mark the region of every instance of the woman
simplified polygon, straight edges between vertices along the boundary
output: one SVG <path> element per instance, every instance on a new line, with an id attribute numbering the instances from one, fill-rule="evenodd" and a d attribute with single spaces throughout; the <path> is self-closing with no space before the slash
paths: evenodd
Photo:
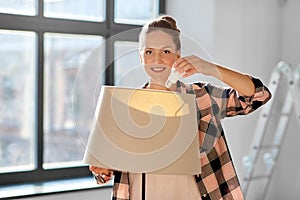
<path id="1" fill-rule="evenodd" d="M 180 31 L 177 27 L 176 22 L 172 17 L 164 15 L 157 18 L 144 25 L 139 37 L 140 51 L 140 59 L 149 77 L 149 82 L 143 87 L 149 89 L 179 91 L 182 92 L 193 93 L 196 95 L 196 99 L 199 110 L 199 124 L 198 128 L 199 142 L 201 149 L 200 160 L 202 168 L 202 173 L 195 176 L 163 175 L 147 174 L 147 193 L 148 199 L 198 199 L 196 200 L 205 199 L 217 200 L 221 199 L 232 200 L 239 200 L 243 199 L 242 191 L 234 168 L 220 120 L 225 117 L 248 114 L 267 102 L 271 97 L 269 90 L 263 85 L 261 81 L 248 75 L 243 74 L 225 67 L 208 62 L 196 56 L 181 57 Z M 99 184 L 107 182 L 114 176 L 113 199 L 141 199 L 141 175 L 132 173 L 115 171 L 99 168 L 94 166 L 90 166 L 90 170 L 96 175 Z M 166 88 L 166 83 L 171 72 L 172 67 L 183 77 L 187 77 L 197 73 L 215 77 L 231 87 L 225 88 L 217 87 L 207 83 L 184 84 L 179 81 Z"/>

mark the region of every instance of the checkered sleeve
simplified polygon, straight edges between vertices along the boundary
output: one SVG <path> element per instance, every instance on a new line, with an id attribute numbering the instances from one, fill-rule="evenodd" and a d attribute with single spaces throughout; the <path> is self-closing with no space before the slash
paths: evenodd
<path id="1" fill-rule="evenodd" d="M 229 117 L 239 115 L 244 115 L 252 112 L 260 107 L 266 103 L 271 98 L 271 94 L 267 87 L 263 85 L 263 84 L 259 79 L 249 76 L 253 83 L 255 87 L 255 93 L 251 96 L 243 96 L 238 95 L 237 91 L 233 89 L 228 89 L 224 90 L 222 96 L 226 98 L 227 99 L 226 106 L 221 109 L 224 110 L 222 118 L 225 117 Z"/>
<path id="2" fill-rule="evenodd" d="M 255 87 L 255 93 L 251 96 L 247 96 L 239 95 L 237 91 L 232 88 L 228 88 L 220 87 L 206 83 L 198 83 L 194 84 L 193 88 L 196 94 L 197 98 L 202 99 L 211 99 L 208 101 L 202 101 L 204 100 L 199 101 L 198 106 L 202 113 L 206 114 L 207 113 L 211 113 L 220 119 L 233 116 L 240 115 L 244 115 L 252 112 L 257 109 L 264 104 L 271 98 L 271 94 L 267 87 L 258 79 L 253 77 L 249 76 L 253 83 Z"/>

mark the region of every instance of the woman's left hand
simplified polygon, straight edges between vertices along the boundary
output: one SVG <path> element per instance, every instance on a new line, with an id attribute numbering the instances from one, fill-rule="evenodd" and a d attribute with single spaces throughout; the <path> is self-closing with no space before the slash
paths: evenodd
<path id="1" fill-rule="evenodd" d="M 212 76 L 224 82 L 224 83 L 238 91 L 241 95 L 250 96 L 254 95 L 255 91 L 255 87 L 253 81 L 249 77 L 249 76 L 225 67 L 211 63 L 200 58 L 195 55 L 179 58 L 174 62 L 172 67 L 174 67 L 177 72 L 184 78 L 190 76 L 194 74 L 199 73 L 210 76 Z"/>
<path id="2" fill-rule="evenodd" d="M 216 65 L 214 65 L 214 64 L 204 60 L 194 55 L 189 56 L 177 59 L 174 63 L 172 67 L 174 67 L 178 73 L 182 75 L 184 78 L 192 75 L 197 73 L 201 73 L 205 75 L 213 75 L 216 70 Z"/>

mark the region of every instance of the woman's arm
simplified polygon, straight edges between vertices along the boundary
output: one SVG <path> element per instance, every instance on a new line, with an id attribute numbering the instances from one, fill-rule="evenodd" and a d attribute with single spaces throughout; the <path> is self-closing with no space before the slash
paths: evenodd
<path id="1" fill-rule="evenodd" d="M 187 77 L 196 73 L 201 73 L 205 75 L 212 76 L 220 80 L 236 90 L 242 95 L 247 96 L 252 96 L 255 92 L 255 87 L 252 80 L 246 75 L 228 68 L 208 62 L 196 56 L 190 56 L 186 57 L 180 58 L 172 65 L 183 77 Z"/>
<path id="2" fill-rule="evenodd" d="M 225 67 L 217 65 L 216 67 L 217 69 L 217 73 L 212 75 L 225 83 L 229 86 L 240 92 L 238 93 L 244 96 L 250 96 L 254 95 L 255 91 L 255 87 L 252 80 L 250 79 L 248 75 L 243 74 Z"/>

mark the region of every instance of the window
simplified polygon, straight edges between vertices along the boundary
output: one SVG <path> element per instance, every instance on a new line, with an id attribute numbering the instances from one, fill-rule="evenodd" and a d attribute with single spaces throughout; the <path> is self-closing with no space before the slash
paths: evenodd
<path id="1" fill-rule="evenodd" d="M 36 15 L 37 11 L 36 10 L 37 4 L 37 0 L 11 0 L 7 1 L 0 1 L 0 12 L 3 13 L 13 14 L 26 15 L 32 16 Z"/>
<path id="2" fill-rule="evenodd" d="M 63 166 L 71 166 L 76 164 L 80 165 L 84 150 L 84 146 L 77 134 L 76 126 L 73 120 L 72 99 L 73 88 L 77 73 L 80 68 L 84 63 L 91 51 L 102 43 L 103 37 L 99 36 L 95 36 L 68 34 L 44 33 L 44 40 L 45 41 L 44 48 L 44 117 L 44 121 L 43 125 L 44 129 L 44 156 L 43 168 L 57 168 Z M 104 61 L 104 55 L 99 54 L 100 60 Z M 102 61 L 101 65 L 105 65 Z"/>
<path id="3" fill-rule="evenodd" d="M 34 117 L 36 100 L 35 99 L 36 68 L 35 58 L 36 56 L 36 35 L 34 32 L 24 31 L 18 31 L 0 30 L 0 52 L 1 56 L 0 63 L 0 114 L 0 151 L 1 161 L 0 159 L 1 172 L 5 172 L 25 170 L 30 170 L 34 169 L 34 151 L 35 129 L 36 123 Z"/>
<path id="4" fill-rule="evenodd" d="M 144 72 L 139 63 L 137 44 L 137 34 L 118 34 L 128 30 L 138 28 L 147 20 L 163 12 L 164 6 L 164 0 L 132 1 L 116 0 L 112 1 L 108 0 L 11 0 L 0 2 L 0 100 L 0 184 L 5 185 L 68 178 L 91 176 L 87 167 L 81 162 L 85 148 L 84 141 L 88 137 L 89 121 L 78 125 L 74 121 L 74 113 L 85 119 L 92 114 L 94 109 L 90 108 L 84 113 L 82 103 L 93 97 L 81 90 L 79 94 L 73 94 L 76 80 L 83 78 L 78 76 L 78 72 L 84 71 L 87 64 L 90 68 L 86 71 L 90 74 L 102 71 L 103 79 L 93 81 L 101 84 L 140 87 L 146 81 Z M 126 73 L 134 73 L 138 79 L 137 83 L 132 80 L 126 79 Z M 122 36 L 108 40 L 117 34 Z M 85 76 L 84 81 L 88 81 L 89 77 Z M 140 12 L 131 12 L 137 8 Z M 83 135 L 77 133 L 81 131 Z"/>
<path id="5" fill-rule="evenodd" d="M 143 0 L 142 4 L 140 0 L 131 0 L 129 4 L 127 0 L 116 0 L 114 9 L 115 11 L 115 17 L 114 21 L 118 23 L 140 24 L 140 25 L 145 23 L 148 19 L 155 17 L 157 13 L 159 2 L 158 0 Z"/>
<path id="6" fill-rule="evenodd" d="M 79 20 L 93 21 L 100 22 L 105 20 L 105 7 L 104 0 L 79 0 L 73 1 L 75 0 L 44 0 L 44 16 L 54 18 L 70 19 Z"/>
<path id="7" fill-rule="evenodd" d="M 141 65 L 139 58 L 138 42 L 118 41 L 117 40 L 114 44 L 115 54 L 114 52 L 115 57 L 114 59 L 115 63 L 114 67 L 115 71 L 114 76 L 115 81 L 115 85 L 120 86 L 132 87 L 136 88 L 140 88 L 149 80 L 144 72 L 144 68 Z"/>

